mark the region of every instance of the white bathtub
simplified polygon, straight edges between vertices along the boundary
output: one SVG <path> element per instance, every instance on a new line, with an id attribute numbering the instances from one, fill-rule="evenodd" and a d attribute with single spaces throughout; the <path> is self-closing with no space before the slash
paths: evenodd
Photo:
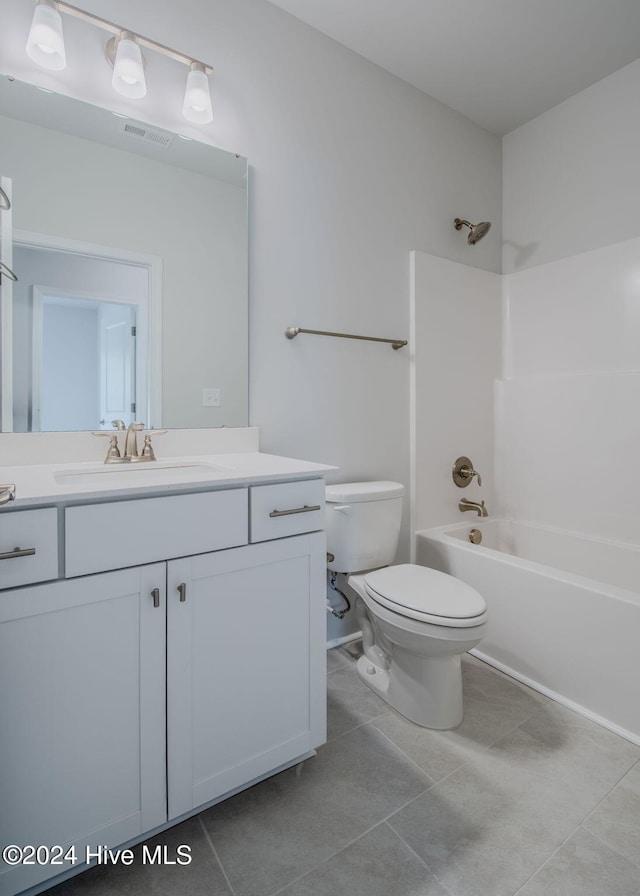
<path id="1" fill-rule="evenodd" d="M 452 574 L 475 587 L 485 598 L 489 611 L 487 635 L 473 653 L 519 680 L 640 744 L 640 547 L 598 540 L 570 532 L 504 520 L 479 520 L 417 532 L 416 562 Z M 469 542 L 470 529 L 480 529 L 484 538 L 479 546 Z"/>

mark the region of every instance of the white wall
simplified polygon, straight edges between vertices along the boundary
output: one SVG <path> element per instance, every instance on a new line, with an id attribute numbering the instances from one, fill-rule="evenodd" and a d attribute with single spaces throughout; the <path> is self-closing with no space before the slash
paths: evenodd
<path id="1" fill-rule="evenodd" d="M 340 465 L 335 481 L 373 477 L 393 478 L 409 484 L 409 354 L 386 346 L 303 336 L 287 342 L 282 333 L 290 325 L 401 338 L 409 334 L 409 251 L 417 249 L 467 264 L 471 261 L 464 234 L 453 231 L 454 216 L 493 220 L 493 233 L 474 248 L 473 264 L 489 270 L 500 270 L 501 146 L 498 138 L 262 0 L 185 0 L 178 4 L 158 4 L 156 0 L 82 0 L 86 9 L 213 64 L 214 123 L 196 132 L 213 143 L 248 156 L 250 169 L 250 420 L 261 429 L 261 449 Z M 125 101 L 81 74 L 84 60 L 98 59 L 102 39 L 77 46 L 69 71 L 55 75 L 36 72 L 23 55 L 24 40 L 16 31 L 29 26 L 32 0 L 4 0 L 0 51 L 15 75 L 123 109 Z M 182 70 L 176 96 L 155 96 L 150 68 L 148 97 L 136 105 L 138 117 L 193 133 L 179 115 Z M 402 551 L 408 552 L 408 527 L 405 523 Z M 78 27 L 64 22 L 69 35 Z"/>
<path id="2" fill-rule="evenodd" d="M 640 120 L 636 111 L 640 92 L 640 61 L 639 59 L 514 131 L 504 138 L 503 271 L 507 273 L 640 236 L 640 217 L 637 213 L 638 199 L 638 160 L 640 156 Z"/>
<path id="3" fill-rule="evenodd" d="M 501 491 L 508 514 L 625 542 L 640 543 L 640 482 L 631 472 L 640 442 L 640 220 L 637 214 L 640 125 L 636 109 L 640 86 L 640 62 L 633 63 L 504 138 L 504 259 L 507 332 L 504 375 L 499 392 L 497 435 L 501 448 Z"/>
<path id="4" fill-rule="evenodd" d="M 414 531 L 465 520 L 473 527 L 477 517 L 473 511 L 460 512 L 458 505 L 462 497 L 477 502 L 484 500 L 490 516 L 498 512 L 494 481 L 494 383 L 500 372 L 501 342 L 501 275 L 416 252 L 413 256 L 412 290 L 414 365 L 412 496 L 414 501 Z M 483 481 L 479 486 L 476 478 L 466 487 L 458 488 L 451 477 L 455 460 L 462 454 L 470 458 Z M 468 247 L 470 255 L 476 247 Z"/>

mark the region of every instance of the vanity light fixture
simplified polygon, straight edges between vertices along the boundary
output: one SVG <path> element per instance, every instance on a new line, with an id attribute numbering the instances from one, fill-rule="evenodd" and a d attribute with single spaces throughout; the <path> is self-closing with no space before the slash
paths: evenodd
<path id="1" fill-rule="evenodd" d="M 183 108 L 183 114 L 186 119 L 194 123 L 209 123 L 213 118 L 211 97 L 209 90 L 209 84 L 205 68 L 202 63 L 192 62 L 188 73 Z"/>
<path id="2" fill-rule="evenodd" d="M 144 70 L 144 59 L 134 33 L 127 31 L 122 31 L 119 35 L 112 37 L 107 43 L 105 53 L 107 60 L 113 67 L 112 86 L 117 93 L 126 97 L 141 98 L 145 96 L 147 92 Z"/>
<path id="3" fill-rule="evenodd" d="M 112 85 L 120 95 L 131 98 L 143 98 L 147 91 L 144 70 L 145 63 L 141 48 L 150 49 L 189 67 L 183 105 L 183 113 L 186 119 L 196 124 L 205 124 L 211 121 L 213 116 L 209 77 L 213 69 L 207 65 L 170 48 L 121 27 L 60 0 L 36 0 L 36 7 L 27 43 L 27 56 L 39 65 L 52 70 L 61 70 L 66 66 L 66 61 L 61 12 L 108 31 L 113 35 L 108 41 L 105 51 L 106 58 L 113 69 Z"/>
<path id="4" fill-rule="evenodd" d="M 60 70 L 66 67 L 66 58 L 61 16 L 58 7 L 58 3 L 53 0 L 37 0 L 37 3 L 28 37 L 26 48 L 27 55 L 38 65 L 51 70 Z"/>

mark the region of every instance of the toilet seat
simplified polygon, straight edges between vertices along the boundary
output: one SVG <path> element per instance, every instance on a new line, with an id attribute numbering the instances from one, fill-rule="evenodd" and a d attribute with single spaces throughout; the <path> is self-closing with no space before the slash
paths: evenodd
<path id="1" fill-rule="evenodd" d="M 400 615 L 435 625 L 451 627 L 470 627 L 482 624 L 486 618 L 486 603 L 480 594 L 469 585 L 449 575 L 430 568 L 411 564 L 405 564 L 376 570 L 362 576 L 366 593 L 375 602 Z"/>

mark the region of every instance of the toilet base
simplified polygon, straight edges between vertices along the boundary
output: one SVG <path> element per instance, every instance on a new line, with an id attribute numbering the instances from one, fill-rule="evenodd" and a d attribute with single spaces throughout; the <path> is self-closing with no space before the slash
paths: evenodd
<path id="1" fill-rule="evenodd" d="M 384 669 L 364 655 L 359 658 L 356 665 L 358 676 L 367 686 L 398 712 L 417 725 L 436 730 L 447 730 L 457 727 L 463 720 L 463 699 L 461 661 L 460 655 L 449 656 L 427 657 L 396 648 L 393 653 L 389 670 Z"/>

